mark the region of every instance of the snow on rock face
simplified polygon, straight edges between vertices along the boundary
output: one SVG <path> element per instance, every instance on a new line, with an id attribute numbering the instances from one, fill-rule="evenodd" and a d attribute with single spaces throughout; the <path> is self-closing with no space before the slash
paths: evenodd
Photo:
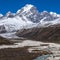
<path id="1" fill-rule="evenodd" d="M 44 12 L 41 12 L 42 18 L 44 22 L 47 21 L 51 21 L 60 17 L 56 16 L 56 14 L 53 15 L 52 13 L 54 12 L 51 13 L 50 11 L 50 13 L 46 11 L 42 11 Z M 54 17 L 54 15 L 55 15 L 55 16 Z M 45 19 L 44 20 L 44 18 L 45 18 Z"/>
<path id="2" fill-rule="evenodd" d="M 13 31 L 21 29 L 26 25 L 32 24 L 32 22 L 27 21 L 23 21 L 18 15 L 17 17 L 5 19 L 0 21 L 0 25 L 4 25 L 7 31 L 10 32 L 8 31 Z"/>
<path id="3" fill-rule="evenodd" d="M 30 21 L 35 22 L 35 23 L 40 21 L 39 17 L 40 19 L 40 14 L 34 5 L 28 4 L 27 5 L 22 8 L 23 9 L 18 10 L 16 14 L 23 17 L 23 19 L 24 19 L 23 15 L 24 16 Z"/>

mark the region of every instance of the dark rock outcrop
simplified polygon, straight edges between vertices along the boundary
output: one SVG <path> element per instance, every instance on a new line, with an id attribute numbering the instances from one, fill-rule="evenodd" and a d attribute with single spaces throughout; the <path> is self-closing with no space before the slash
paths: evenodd
<path id="1" fill-rule="evenodd" d="M 13 42 L 8 40 L 9 39 L 4 38 L 0 36 L 0 45 L 8 45 L 13 44 Z"/>
<path id="2" fill-rule="evenodd" d="M 5 33 L 6 31 L 5 26 L 4 25 L 0 25 L 0 33 Z"/>

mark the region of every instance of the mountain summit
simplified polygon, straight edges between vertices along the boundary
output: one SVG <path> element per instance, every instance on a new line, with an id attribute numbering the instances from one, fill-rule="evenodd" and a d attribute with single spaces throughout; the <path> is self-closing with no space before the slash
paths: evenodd
<path id="1" fill-rule="evenodd" d="M 30 4 L 26 4 L 25 6 L 17 11 L 17 15 L 18 14 L 22 13 L 27 12 L 33 7 L 34 7 L 34 6 Z"/>
<path id="2" fill-rule="evenodd" d="M 19 10 L 18 10 L 16 14 L 20 16 L 24 17 L 33 22 L 35 22 L 33 23 L 39 22 L 40 18 L 39 20 L 40 14 L 35 6 L 30 4 L 25 5 L 24 7 Z"/>

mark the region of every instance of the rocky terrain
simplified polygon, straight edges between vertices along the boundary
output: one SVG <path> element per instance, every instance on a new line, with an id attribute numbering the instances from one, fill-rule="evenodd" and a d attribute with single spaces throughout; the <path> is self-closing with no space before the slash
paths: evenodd
<path id="1" fill-rule="evenodd" d="M 14 42 L 14 44 L 11 43 L 9 43 L 10 41 L 6 39 L 4 39 L 4 41 L 3 41 L 3 38 L 0 39 L 2 40 L 0 43 L 1 45 L 0 45 L 0 60 L 21 60 L 22 59 L 22 60 L 32 60 L 35 59 L 37 57 L 40 56 L 44 54 L 44 55 L 47 55 L 47 54 L 52 54 L 52 52 L 48 50 L 42 50 L 45 49 L 44 46 L 43 49 L 40 48 L 40 44 L 41 42 L 38 42 L 38 41 L 25 40 L 24 39 L 21 42 L 20 39 L 17 39 L 17 41 L 15 40 L 16 42 Z M 11 42 L 13 42 L 13 40 L 11 40 Z M 38 49 L 36 49 L 37 47 Z M 2 41 L 3 41 L 3 42 Z M 19 41 L 19 42 L 18 41 Z M 5 42 L 6 42 L 6 43 Z M 38 47 L 39 46 L 39 47 Z"/>
<path id="2" fill-rule="evenodd" d="M 44 51 L 39 51 L 39 54 L 38 52 L 36 53 L 29 53 L 28 50 L 29 47 L 22 47 L 20 48 L 16 48 L 12 49 L 14 48 L 2 49 L 0 51 L 0 60 L 32 60 L 39 56 L 43 55 L 44 54 L 50 54 L 48 52 Z"/>

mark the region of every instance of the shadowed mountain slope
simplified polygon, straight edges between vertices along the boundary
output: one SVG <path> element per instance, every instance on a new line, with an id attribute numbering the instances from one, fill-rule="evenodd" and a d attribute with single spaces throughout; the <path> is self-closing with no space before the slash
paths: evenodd
<path id="1" fill-rule="evenodd" d="M 37 28 L 36 26 L 36 28 L 26 29 L 18 31 L 16 34 L 17 35 L 21 37 L 25 37 L 31 39 L 45 42 L 51 42 L 60 43 L 60 25 L 59 24 L 57 25 L 53 25 L 46 27 Z"/>

